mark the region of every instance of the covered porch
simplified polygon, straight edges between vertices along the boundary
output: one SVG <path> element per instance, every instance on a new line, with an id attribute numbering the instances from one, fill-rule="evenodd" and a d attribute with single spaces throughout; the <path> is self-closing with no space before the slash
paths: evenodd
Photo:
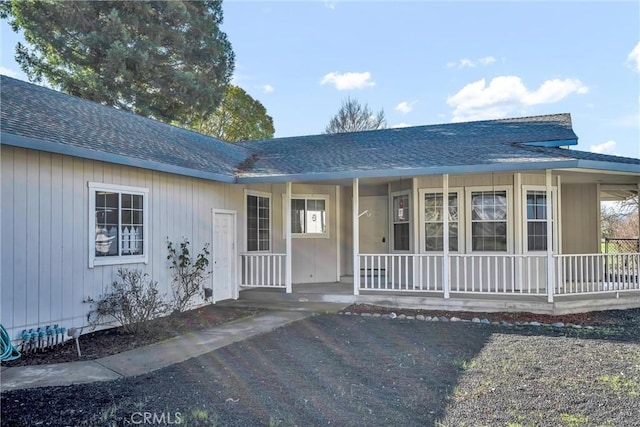
<path id="1" fill-rule="evenodd" d="M 559 315 L 599 310 L 634 308 L 640 306 L 640 291 L 622 293 L 613 291 L 600 293 L 597 298 L 590 294 L 570 294 L 557 295 L 553 303 L 549 303 L 545 295 L 517 294 L 509 295 L 505 294 L 453 293 L 450 298 L 445 299 L 443 293 L 414 291 L 410 292 L 379 292 L 362 290 L 359 295 L 354 295 L 352 284 L 346 277 L 343 282 L 304 284 L 293 284 L 291 293 L 287 293 L 281 288 L 255 288 L 247 289 L 241 293 L 240 299 L 232 304 L 270 308 L 285 306 L 289 309 L 305 310 L 314 307 L 319 303 L 329 303 L 346 305 L 355 304 L 368 304 L 396 308 L 457 311 L 488 312 L 529 312 L 541 314 Z"/>
<path id="2" fill-rule="evenodd" d="M 502 310 L 559 313 L 611 308 L 626 308 L 640 305 L 640 252 L 600 253 L 599 208 L 601 201 L 619 199 L 638 195 L 637 175 L 548 169 L 535 171 L 386 178 L 372 178 L 313 183 L 333 187 L 335 214 L 336 259 L 325 266 L 336 270 L 335 282 L 307 283 L 293 281 L 292 269 L 300 250 L 292 251 L 292 197 L 294 183 L 286 182 L 283 194 L 284 251 L 277 253 L 241 253 L 241 298 L 260 295 L 307 295 L 333 302 L 360 302 L 419 308 L 486 311 Z M 255 290 L 268 289 L 267 294 Z"/>

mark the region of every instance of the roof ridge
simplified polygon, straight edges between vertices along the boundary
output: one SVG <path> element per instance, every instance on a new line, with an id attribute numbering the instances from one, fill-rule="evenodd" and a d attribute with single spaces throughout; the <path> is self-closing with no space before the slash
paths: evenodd
<path id="1" fill-rule="evenodd" d="M 244 145 L 255 145 L 275 141 L 284 141 L 290 139 L 312 138 L 321 136 L 330 137 L 338 135 L 358 135 L 382 132 L 400 132 L 406 129 L 413 129 L 430 127 L 455 126 L 462 124 L 467 125 L 472 125 L 482 123 L 511 122 L 523 121 L 528 122 L 533 122 L 537 119 L 547 118 L 551 119 L 552 117 L 563 118 L 567 125 L 572 126 L 571 113 L 557 113 L 537 115 L 527 116 L 518 116 L 506 118 L 457 122 L 439 123 L 400 127 L 394 127 L 361 131 L 332 133 L 322 133 L 307 135 L 280 137 L 270 139 L 252 140 L 239 141 L 238 144 Z M 543 120 L 538 121 L 543 122 Z"/>

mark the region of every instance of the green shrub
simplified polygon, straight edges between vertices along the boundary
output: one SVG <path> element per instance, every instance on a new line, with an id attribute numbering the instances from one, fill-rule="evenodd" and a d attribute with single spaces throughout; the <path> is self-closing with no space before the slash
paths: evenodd
<path id="1" fill-rule="evenodd" d="M 209 263 L 209 244 L 205 244 L 201 252 L 193 260 L 189 250 L 189 241 L 185 237 L 177 249 L 171 241 L 167 240 L 167 247 L 169 254 L 167 257 L 171 264 L 169 268 L 173 271 L 172 289 L 174 296 L 174 310 L 181 312 L 188 308 L 190 302 L 193 297 L 203 292 L 202 286 L 212 272 L 207 270 Z"/>
<path id="2" fill-rule="evenodd" d="M 99 324 L 106 320 L 116 319 L 122 326 L 124 331 L 133 334 L 147 330 L 149 320 L 167 314 L 171 307 L 164 299 L 165 295 L 160 294 L 156 282 L 149 280 L 147 274 L 137 270 L 131 270 L 124 268 L 119 268 L 117 272 L 118 279 L 112 283 L 112 292 L 102 296 L 99 300 L 95 301 L 91 299 L 86 300 L 94 306 L 87 317 L 90 324 L 95 325 Z"/>

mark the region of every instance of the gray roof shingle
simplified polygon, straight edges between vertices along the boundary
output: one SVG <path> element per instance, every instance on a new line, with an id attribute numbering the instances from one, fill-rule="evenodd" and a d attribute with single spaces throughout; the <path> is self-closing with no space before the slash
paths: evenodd
<path id="1" fill-rule="evenodd" d="M 328 134 L 249 141 L 233 144 L 28 83 L 2 76 L 0 81 L 1 91 L 1 122 L 2 142 L 17 145 L 19 137 L 38 142 L 35 147 L 23 143 L 26 147 L 167 171 L 229 182 L 303 180 L 441 173 L 500 170 L 542 169 L 557 167 L 573 167 L 594 165 L 601 169 L 622 170 L 640 174 L 640 160 L 564 149 L 556 146 L 577 144 L 569 114 L 562 114 L 421 126 L 352 133 Z"/>
<path id="2" fill-rule="evenodd" d="M 327 134 L 244 142 L 240 144 L 254 152 L 258 159 L 251 170 L 241 171 L 241 176 L 256 176 L 275 173 L 292 174 L 337 172 L 347 170 L 415 169 L 421 168 L 513 162 L 526 162 L 564 158 L 528 149 L 519 144 L 563 141 L 568 145 L 578 138 L 572 130 L 570 117 L 567 113 L 546 116 L 410 127 L 351 133 Z"/>
<path id="3" fill-rule="evenodd" d="M 233 180 L 236 165 L 244 160 L 249 154 L 245 148 L 137 115 L 65 94 L 40 86 L 3 76 L 0 81 L 1 87 L 1 115 L 0 129 L 5 133 L 46 142 L 54 142 L 70 146 L 162 164 L 227 176 Z"/>

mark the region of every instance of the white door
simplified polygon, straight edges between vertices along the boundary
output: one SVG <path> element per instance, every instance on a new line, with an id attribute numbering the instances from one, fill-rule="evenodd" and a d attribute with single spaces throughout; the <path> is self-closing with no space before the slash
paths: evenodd
<path id="1" fill-rule="evenodd" d="M 236 212 L 224 210 L 213 210 L 213 239 L 212 256 L 213 302 L 239 297 L 236 276 Z"/>

